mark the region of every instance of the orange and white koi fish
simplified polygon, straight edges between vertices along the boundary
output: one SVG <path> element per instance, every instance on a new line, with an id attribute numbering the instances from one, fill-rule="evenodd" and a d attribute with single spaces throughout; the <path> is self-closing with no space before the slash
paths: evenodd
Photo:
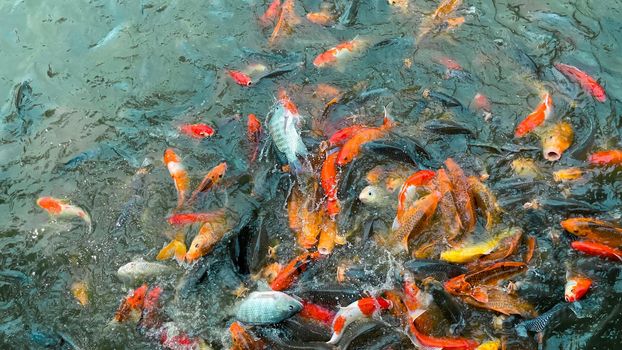
<path id="1" fill-rule="evenodd" d="M 548 92 L 543 96 L 543 101 L 538 105 L 534 111 L 518 124 L 515 130 L 515 137 L 519 138 L 523 137 L 535 129 L 542 124 L 545 120 L 549 119 L 553 112 L 553 101 L 551 96 Z"/>
<path id="2" fill-rule="evenodd" d="M 230 77 L 239 85 L 249 87 L 253 84 L 251 77 L 241 71 L 229 70 L 227 72 Z"/>
<path id="3" fill-rule="evenodd" d="M 566 64 L 558 63 L 554 65 L 559 71 L 572 81 L 579 84 L 583 90 L 592 95 L 597 101 L 601 102 L 605 102 L 607 97 L 604 89 L 596 80 L 586 73 L 576 67 Z"/>
<path id="4" fill-rule="evenodd" d="M 201 123 L 195 124 L 185 124 L 180 126 L 180 131 L 185 134 L 193 138 L 201 139 L 213 136 L 215 132 L 213 128 L 208 125 Z"/>
<path id="5" fill-rule="evenodd" d="M 337 344 L 341 338 L 346 327 L 353 322 L 365 318 L 372 318 L 378 315 L 383 310 L 390 310 L 393 306 L 392 302 L 386 299 L 379 297 L 367 297 L 358 300 L 347 306 L 339 309 L 333 321 L 332 327 L 333 333 L 331 339 L 326 343 L 331 344 Z"/>
<path id="6" fill-rule="evenodd" d="M 588 291 L 593 281 L 589 278 L 577 275 L 573 275 L 568 272 L 566 276 L 567 281 L 565 285 L 565 300 L 568 302 L 574 302 L 582 298 Z"/>
<path id="7" fill-rule="evenodd" d="M 51 197 L 41 197 L 36 201 L 37 205 L 48 212 L 51 217 L 65 218 L 78 217 L 85 221 L 87 224 L 89 233 L 92 232 L 92 223 L 90 215 L 83 209 L 77 206 L 69 204 L 68 200 L 59 199 Z"/>
<path id="8" fill-rule="evenodd" d="M 607 166 L 618 165 L 622 164 L 622 150 L 617 150 L 608 150 L 596 152 L 589 155 L 588 160 L 590 164 L 600 166 Z"/>
<path id="9" fill-rule="evenodd" d="M 314 59 L 313 64 L 318 68 L 323 68 L 329 66 L 333 66 L 343 62 L 347 59 L 352 57 L 353 55 L 361 50 L 365 47 L 366 43 L 365 41 L 357 37 L 352 40 L 341 43 L 334 47 L 320 54 Z"/>
<path id="10" fill-rule="evenodd" d="M 403 216 L 407 207 L 407 203 L 414 194 L 417 187 L 427 186 L 436 176 L 436 172 L 432 170 L 421 170 L 414 173 L 407 178 L 400 189 L 398 196 L 398 203 L 396 219 L 394 221 L 392 229 L 394 230 L 398 229 L 402 222 Z"/>
<path id="11" fill-rule="evenodd" d="M 277 291 L 281 291 L 290 288 L 297 280 L 302 272 L 304 272 L 312 262 L 318 261 L 321 257 L 320 252 L 315 252 L 311 253 L 305 253 L 291 260 L 277 275 L 270 285 L 271 289 Z"/>
<path id="12" fill-rule="evenodd" d="M 193 203 L 196 199 L 199 193 L 204 193 L 210 190 L 219 183 L 226 172 L 227 168 L 227 162 L 222 162 L 210 170 L 206 175 L 195 191 L 193 192 L 191 197 L 188 203 Z"/>
<path id="13" fill-rule="evenodd" d="M 177 206 L 178 208 L 182 206 L 185 200 L 186 194 L 188 190 L 189 184 L 189 178 L 187 173 L 181 162 L 181 158 L 175 153 L 173 149 L 169 148 L 164 152 L 164 156 L 163 160 L 168 169 L 171 176 L 174 182 L 177 191 L 178 197 L 178 202 Z"/>

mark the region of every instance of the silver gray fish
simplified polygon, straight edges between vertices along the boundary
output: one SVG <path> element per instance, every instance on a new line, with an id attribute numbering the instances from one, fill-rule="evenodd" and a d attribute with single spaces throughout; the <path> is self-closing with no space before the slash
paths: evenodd
<path id="1" fill-rule="evenodd" d="M 244 323 L 260 325 L 275 324 L 289 318 L 300 311 L 303 306 L 301 302 L 290 296 L 284 293 L 276 291 L 268 291 L 266 292 L 253 292 L 241 303 L 236 315 L 237 319 Z"/>
<path id="2" fill-rule="evenodd" d="M 171 273 L 175 271 L 175 269 L 169 266 L 160 263 L 152 262 L 145 261 L 141 259 L 137 259 L 139 260 L 132 261 L 122 266 L 118 269 L 117 274 L 121 279 L 130 280 L 141 279 L 148 278 Z"/>
<path id="3" fill-rule="evenodd" d="M 298 113 L 288 110 L 282 101 L 278 101 L 275 106 L 269 121 L 268 128 L 278 150 L 285 155 L 289 164 L 296 173 L 301 172 L 302 166 L 297 156 L 305 157 L 308 152 L 296 128 L 296 123 L 301 117 Z"/>

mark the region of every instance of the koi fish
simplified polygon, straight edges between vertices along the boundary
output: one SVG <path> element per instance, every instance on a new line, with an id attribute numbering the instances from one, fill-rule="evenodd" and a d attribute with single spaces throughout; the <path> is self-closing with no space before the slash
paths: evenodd
<path id="1" fill-rule="evenodd" d="M 82 281 L 77 281 L 79 282 L 74 282 L 71 286 L 71 291 L 74 297 L 79 303 L 80 305 L 85 306 L 89 304 L 88 291 L 88 286 L 86 282 Z"/>
<path id="2" fill-rule="evenodd" d="M 397 214 L 392 227 L 394 230 L 398 229 L 401 224 L 404 213 L 406 209 L 406 204 L 409 198 L 414 192 L 414 190 L 418 187 L 424 186 L 430 183 L 432 179 L 434 179 L 436 175 L 436 172 L 431 170 L 421 170 L 414 173 L 407 178 L 402 185 L 398 195 L 398 201 Z"/>
<path id="3" fill-rule="evenodd" d="M 583 172 L 580 168 L 572 167 L 574 168 L 569 168 L 557 170 L 558 171 L 553 172 L 553 175 L 554 181 L 559 182 L 564 182 L 577 180 L 582 178 L 583 174 Z"/>
<path id="4" fill-rule="evenodd" d="M 302 202 L 302 195 L 296 186 L 292 190 L 288 199 L 287 207 L 289 228 L 297 234 L 300 234 L 302 227 L 302 220 L 301 215 L 303 203 Z"/>
<path id="5" fill-rule="evenodd" d="M 333 251 L 335 244 L 345 244 L 345 241 L 342 240 L 338 234 L 338 229 L 337 222 L 329 218 L 324 217 L 323 221 L 323 225 L 322 225 L 317 248 L 319 253 L 323 255 L 328 255 Z"/>
<path id="6" fill-rule="evenodd" d="M 171 215 L 167 220 L 170 225 L 182 226 L 197 223 L 202 223 L 207 222 L 218 219 L 222 217 L 225 211 L 224 209 L 221 209 L 210 212 L 200 213 L 182 213 Z"/>
<path id="7" fill-rule="evenodd" d="M 441 194 L 441 198 L 439 204 L 439 211 L 441 214 L 441 223 L 443 230 L 445 233 L 448 241 L 453 241 L 459 234 L 462 229 L 461 219 L 454 201 L 452 193 L 452 184 L 444 169 L 439 169 L 437 172 L 437 176 L 438 190 Z"/>
<path id="8" fill-rule="evenodd" d="M 480 257 L 472 266 L 478 266 L 479 265 L 507 258 L 508 257 L 517 251 L 523 232 L 520 228 L 512 228 L 508 235 L 501 239 L 497 247 L 494 251 L 489 254 Z M 473 271 L 473 267 L 469 268 Z M 527 260 L 524 262 L 528 262 Z M 528 244 L 529 247 L 529 241 Z"/>
<path id="9" fill-rule="evenodd" d="M 483 212 L 486 218 L 486 230 L 491 230 L 492 229 L 502 210 L 497 201 L 495 196 L 486 185 L 485 185 L 476 177 L 472 176 L 467 179 L 469 190 L 474 198 L 478 208 Z"/>
<path id="10" fill-rule="evenodd" d="M 417 327 L 414 322 L 409 322 L 409 330 L 416 339 L 419 344 L 424 347 L 430 348 L 452 350 L 470 350 L 475 349 L 478 345 L 478 343 L 472 340 L 464 338 L 439 338 L 426 335 L 419 331 Z"/>
<path id="11" fill-rule="evenodd" d="M 574 82 L 579 84 L 583 90 L 592 95 L 597 101 L 601 102 L 605 102 L 607 97 L 604 88 L 593 78 L 586 73 L 582 71 L 576 67 L 562 63 L 558 63 L 553 65 L 570 80 Z"/>
<path id="12" fill-rule="evenodd" d="M 160 263 L 152 262 L 145 261 L 139 258 L 139 259 L 130 262 L 120 267 L 117 272 L 117 275 L 122 279 L 130 281 L 133 281 L 137 279 L 142 279 L 157 276 L 174 272 L 175 270 L 169 266 Z"/>
<path id="13" fill-rule="evenodd" d="M 444 18 L 446 17 L 454 11 L 462 2 L 462 0 L 444 0 L 437 8 L 434 13 L 433 16 L 435 18 Z"/>
<path id="14" fill-rule="evenodd" d="M 78 217 L 85 221 L 88 226 L 88 233 L 92 232 L 92 223 L 90 215 L 83 209 L 77 206 L 70 204 L 67 200 L 52 198 L 54 197 L 41 197 L 36 200 L 37 205 L 48 212 L 51 217 L 65 218 Z"/>
<path id="15" fill-rule="evenodd" d="M 380 127 L 366 127 L 361 129 L 345 142 L 339 153 L 337 164 L 340 166 L 344 166 L 353 160 L 360 152 L 361 148 L 365 143 L 370 142 L 383 137 L 395 124 L 389 116 L 385 108 L 385 115 L 383 123 Z"/>
<path id="16" fill-rule="evenodd" d="M 253 84 L 252 79 L 246 74 L 240 71 L 230 70 L 226 71 L 230 77 L 239 85 L 249 87 Z"/>
<path id="17" fill-rule="evenodd" d="M 185 124 L 180 126 L 180 131 L 185 134 L 193 138 L 201 139 L 212 136 L 216 133 L 214 129 L 208 125 L 201 123 L 195 124 Z"/>
<path id="18" fill-rule="evenodd" d="M 255 114 L 250 113 L 247 118 L 247 137 L 248 141 L 254 145 L 253 149 L 253 153 L 250 159 L 251 163 L 255 161 L 258 152 L 259 146 L 260 135 L 262 130 L 261 124 L 259 120 L 255 115 Z"/>
<path id="19" fill-rule="evenodd" d="M 164 158 L 163 160 L 168 169 L 171 176 L 174 182 L 177 191 L 178 197 L 178 202 L 177 206 L 178 208 L 182 206 L 185 200 L 186 193 L 188 189 L 189 185 L 189 178 L 187 173 L 181 162 L 181 160 L 177 154 L 175 153 L 173 149 L 169 148 L 164 151 Z"/>
<path id="20" fill-rule="evenodd" d="M 606 166 L 617 165 L 622 164 L 622 150 L 607 150 L 605 151 L 601 151 L 590 154 L 588 158 L 589 163 L 593 165 L 602 166 Z"/>
<path id="21" fill-rule="evenodd" d="M 560 159 L 563 152 L 569 148 L 573 141 L 574 133 L 572 126 L 566 122 L 561 122 L 552 125 L 544 130 L 540 136 L 543 151 L 543 155 L 546 160 L 552 161 L 556 161 Z"/>
<path id="22" fill-rule="evenodd" d="M 143 304 L 148 287 L 145 283 L 143 285 L 130 292 L 123 300 L 115 313 L 114 317 L 114 321 L 119 322 L 124 322 L 130 319 L 137 319 L 139 318 L 143 308 Z"/>
<path id="23" fill-rule="evenodd" d="M 266 292 L 252 292 L 240 305 L 236 315 L 236 319 L 244 323 L 260 325 L 265 325 L 278 323 L 289 318 L 302 310 L 303 304 L 296 299 L 284 293 L 276 291 L 270 291 Z"/>
<path id="24" fill-rule="evenodd" d="M 306 18 L 311 22 L 319 25 L 326 26 L 331 26 L 333 23 L 334 25 L 335 17 L 328 9 L 322 9 L 321 11 L 317 12 L 313 12 L 307 13 Z"/>
<path id="25" fill-rule="evenodd" d="M 407 252 L 408 250 L 409 237 L 414 234 L 417 235 L 427 228 L 432 217 L 436 211 L 437 206 L 441 198 L 440 192 L 435 191 L 419 199 L 408 209 L 404 215 L 404 223 L 398 229 L 393 231 L 392 235 L 396 243 L 395 247 Z"/>
<path id="26" fill-rule="evenodd" d="M 279 0 L 273 0 L 268 7 L 265 12 L 260 18 L 260 22 L 263 26 L 267 26 L 272 22 L 274 22 L 279 15 L 281 10 L 281 1 Z"/>
<path id="27" fill-rule="evenodd" d="M 495 286 L 483 285 L 479 286 L 480 292 L 487 296 L 487 302 L 481 302 L 469 296 L 462 296 L 462 299 L 468 304 L 481 308 L 498 312 L 508 316 L 511 315 L 519 315 L 523 317 L 533 317 L 537 314 L 533 306 L 526 301 L 514 295 L 508 294 L 503 290 Z"/>
<path id="28" fill-rule="evenodd" d="M 391 199 L 390 197 L 390 193 L 383 188 L 379 186 L 369 185 L 362 189 L 359 194 L 358 199 L 364 204 L 377 207 L 381 207 L 386 206 Z"/>
<path id="29" fill-rule="evenodd" d="M 268 124 L 268 128 L 273 139 L 277 149 L 286 156 L 288 162 L 292 169 L 299 174 L 302 170 L 302 165 L 297 157 L 306 157 L 308 151 L 302 140 L 299 133 L 296 128 L 296 123 L 302 118 L 298 112 L 296 105 L 291 101 L 284 90 L 280 90 L 279 95 L 279 99 L 273 109 L 271 117 Z"/>
<path id="30" fill-rule="evenodd" d="M 479 302 L 486 303 L 489 299 L 485 289 L 480 288 L 483 285 L 494 285 L 501 281 L 522 273 L 527 270 L 527 265 L 522 262 L 508 262 L 507 261 L 493 264 L 478 271 L 461 275 L 448 280 L 444 285 L 445 290 L 454 295 L 466 295 L 471 297 Z"/>
<path id="31" fill-rule="evenodd" d="M 176 236 L 170 242 L 162 248 L 156 257 L 156 260 L 160 260 L 158 261 L 174 258 L 179 263 L 184 262 L 187 249 L 185 243 L 185 236 L 183 232 L 178 232 Z"/>
<path id="32" fill-rule="evenodd" d="M 330 146 L 344 146 L 342 145 L 356 134 L 366 127 L 362 125 L 351 125 L 353 126 L 346 127 L 337 131 L 329 138 L 329 142 Z"/>
<path id="33" fill-rule="evenodd" d="M 356 51 L 361 50 L 365 43 L 365 42 L 357 37 L 350 41 L 343 42 L 332 48 L 331 48 L 324 52 L 319 54 L 314 60 L 313 63 L 317 68 L 323 68 L 327 66 L 334 65 L 341 63 L 345 60 L 353 56 Z"/>
<path id="34" fill-rule="evenodd" d="M 589 218 L 578 217 L 565 220 L 560 223 L 565 230 L 577 236 L 613 247 L 622 248 L 622 227 L 613 223 L 607 221 Z"/>
<path id="35" fill-rule="evenodd" d="M 335 316 L 335 312 L 322 306 L 315 304 L 305 300 L 302 300 L 303 308 L 298 315 L 304 318 L 314 320 L 330 326 L 332 323 Z"/>
<path id="36" fill-rule="evenodd" d="M 501 240 L 514 235 L 516 228 L 505 231 L 497 235 L 490 240 L 463 247 L 448 250 L 441 253 L 440 259 L 448 262 L 457 263 L 464 263 L 473 261 L 483 255 L 489 254 L 497 248 Z"/>
<path id="37" fill-rule="evenodd" d="M 607 259 L 617 261 L 622 261 L 622 250 L 610 247 L 604 244 L 594 242 L 584 241 L 575 241 L 571 243 L 571 247 L 576 250 L 584 253 L 590 255 L 596 256 Z"/>
<path id="38" fill-rule="evenodd" d="M 543 98 L 543 101 L 538 105 L 534 111 L 518 124 L 515 130 L 515 137 L 519 138 L 523 137 L 535 129 L 542 124 L 545 120 L 549 119 L 553 112 L 553 101 L 549 93 L 546 93 Z"/>
<path id="39" fill-rule="evenodd" d="M 188 202 L 193 203 L 196 199 L 199 193 L 204 193 L 210 190 L 219 183 L 226 172 L 227 168 L 227 162 L 222 162 L 210 170 L 203 179 L 197 188 L 192 194 Z"/>
<path id="40" fill-rule="evenodd" d="M 208 222 L 203 224 L 191 244 L 185 256 L 185 260 L 190 263 L 209 253 L 222 238 L 230 228 L 225 217 L 219 222 Z"/>
<path id="41" fill-rule="evenodd" d="M 475 350 L 497 350 L 501 349 L 501 341 L 498 339 L 493 339 L 495 340 L 490 340 L 483 343 L 478 346 Z"/>
<path id="42" fill-rule="evenodd" d="M 311 263 L 320 259 L 321 255 L 318 251 L 311 253 L 305 253 L 291 260 L 277 275 L 270 285 L 271 289 L 277 291 L 281 291 L 290 288 L 298 279 L 300 274 L 306 270 Z"/>
<path id="43" fill-rule="evenodd" d="M 293 0 L 284 0 L 280 9 L 279 16 L 278 20 L 271 35 L 269 39 L 269 44 L 271 45 L 275 44 L 277 39 L 280 35 L 283 29 L 288 32 L 288 33 L 292 31 L 292 27 L 300 23 L 300 18 L 296 15 L 295 10 L 295 4 Z"/>
<path id="44" fill-rule="evenodd" d="M 452 192 L 454 199 L 462 225 L 463 231 L 467 233 L 471 232 L 475 229 L 477 217 L 475 210 L 474 201 L 469 190 L 469 187 L 467 179 L 461 167 L 451 158 L 447 158 L 444 164 L 448 171 L 448 175 L 452 184 Z"/>
<path id="45" fill-rule="evenodd" d="M 393 305 L 391 301 L 380 297 L 368 297 L 357 300 L 345 307 L 340 308 L 335 317 L 332 324 L 332 329 L 333 333 L 331 339 L 326 343 L 331 344 L 337 344 L 343 335 L 343 332 L 348 325 L 355 321 L 366 318 L 372 318 L 379 314 L 383 310 L 387 310 L 391 309 Z"/>
<path id="46" fill-rule="evenodd" d="M 301 207 L 299 214 L 301 219 L 301 228 L 297 237 L 297 241 L 300 246 L 305 249 L 309 249 L 316 245 L 318 241 L 318 237 L 321 233 L 322 215 L 323 217 L 321 210 L 309 210 L 307 207 L 307 203 Z"/>
<path id="47" fill-rule="evenodd" d="M 486 112 L 491 112 L 492 108 L 491 109 L 491 104 L 488 98 L 484 95 L 480 93 L 476 93 L 476 94 L 473 99 L 473 106 L 474 106 L 476 110 L 480 110 Z"/>
<path id="48" fill-rule="evenodd" d="M 532 178 L 537 178 L 543 176 L 540 170 L 533 159 L 525 158 L 520 157 L 512 161 L 511 166 L 517 176 L 521 177 Z"/>
<path id="49" fill-rule="evenodd" d="M 339 147 L 331 153 L 327 153 L 320 172 L 320 179 L 322 187 L 327 200 L 327 210 L 330 217 L 333 217 L 339 213 L 340 209 L 339 201 L 337 197 L 338 183 L 337 167 L 336 164 L 339 153 Z"/>
<path id="50" fill-rule="evenodd" d="M 262 341 L 254 336 L 244 327 L 238 322 L 233 322 L 229 328 L 230 333 L 233 344 L 231 350 L 261 350 L 265 347 Z"/>
<path id="51" fill-rule="evenodd" d="M 565 285 L 565 300 L 568 302 L 574 302 L 582 298 L 588 291 L 592 283 L 592 280 L 586 277 L 575 275 L 569 275 L 567 272 L 567 281 Z"/>

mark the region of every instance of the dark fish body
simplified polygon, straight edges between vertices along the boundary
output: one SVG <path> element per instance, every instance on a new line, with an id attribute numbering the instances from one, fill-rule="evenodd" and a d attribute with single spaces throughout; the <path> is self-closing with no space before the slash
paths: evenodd
<path id="1" fill-rule="evenodd" d="M 456 99 L 453 97 L 441 92 L 431 91 L 429 95 L 430 97 L 435 99 L 441 102 L 444 106 L 449 107 L 459 107 L 462 109 L 464 108 L 462 104 Z"/>
<path id="2" fill-rule="evenodd" d="M 414 259 L 416 260 L 411 260 L 404 263 L 404 267 L 415 274 L 417 276 L 423 278 L 430 276 L 440 279 L 447 279 L 452 278 L 467 272 L 467 269 L 462 266 L 437 260 L 422 260 Z"/>
<path id="3" fill-rule="evenodd" d="M 464 309 L 446 292 L 442 284 L 437 281 L 429 281 L 426 286 L 428 292 L 432 295 L 434 302 L 441 310 L 445 318 L 453 322 L 450 328 L 450 332 L 455 335 L 460 334 L 466 325 L 466 319 L 462 310 Z"/>
<path id="4" fill-rule="evenodd" d="M 583 201 L 571 199 L 558 198 L 546 198 L 539 201 L 540 205 L 546 209 L 563 211 L 569 213 L 584 214 L 588 214 L 601 212 L 604 210 L 594 205 Z"/>
<path id="5" fill-rule="evenodd" d="M 519 335 L 523 336 L 523 337 L 527 335 L 526 331 L 529 331 L 539 333 L 544 331 L 555 317 L 565 309 L 569 304 L 562 302 L 554 306 L 549 310 L 537 317 L 520 323 L 515 326 Z"/>
<path id="6" fill-rule="evenodd" d="M 425 124 L 425 128 L 430 131 L 438 133 L 449 134 L 459 134 L 474 135 L 473 131 L 463 124 L 450 120 L 443 120 L 435 119 Z"/>

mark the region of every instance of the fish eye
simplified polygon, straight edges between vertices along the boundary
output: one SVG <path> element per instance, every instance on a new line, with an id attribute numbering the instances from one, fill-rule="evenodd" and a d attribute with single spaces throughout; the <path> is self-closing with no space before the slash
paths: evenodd
<path id="1" fill-rule="evenodd" d="M 221 174 L 219 174 L 219 178 L 222 178 L 223 175 Z"/>
<path id="2" fill-rule="evenodd" d="M 251 86 L 252 84 L 252 82 L 250 81 L 245 85 L 247 86 Z"/>
<path id="3" fill-rule="evenodd" d="M 370 196 L 372 196 L 372 192 L 371 191 L 367 194 Z"/>
<path id="4" fill-rule="evenodd" d="M 198 248 L 199 246 L 198 242 L 196 245 L 195 243 L 195 248 Z"/>
<path id="5" fill-rule="evenodd" d="M 292 312 L 294 310 L 294 306 L 293 305 L 289 305 L 289 308 Z"/>

